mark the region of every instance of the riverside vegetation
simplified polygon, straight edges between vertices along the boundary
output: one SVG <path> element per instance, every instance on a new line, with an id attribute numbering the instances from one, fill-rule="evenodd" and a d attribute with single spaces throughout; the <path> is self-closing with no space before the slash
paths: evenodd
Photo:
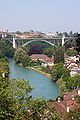
<path id="1" fill-rule="evenodd" d="M 17 80 L 13 78 L 13 79 L 10 80 L 9 78 L 9 74 L 8 59 L 6 58 L 0 58 L 0 120 L 25 120 L 23 119 L 33 120 L 38 119 L 38 120 L 42 118 L 46 118 L 53 119 L 55 115 L 55 120 L 60 118 L 55 111 L 55 109 L 53 105 L 51 109 L 48 104 L 48 103 L 45 99 L 41 98 L 35 98 L 35 99 L 31 96 L 29 96 L 29 93 L 34 89 L 32 88 L 31 87 L 29 81 L 27 81 L 23 79 L 22 80 L 18 79 Z M 5 73 L 5 77 L 3 77 L 2 73 Z M 46 112 L 49 111 L 48 113 Z"/>
<path id="2" fill-rule="evenodd" d="M 0 120 L 25 120 L 36 120 L 34 119 L 40 120 L 41 118 L 45 119 L 46 118 L 49 120 L 61 120 L 62 116 L 62 114 L 60 115 L 57 114 L 54 106 L 50 107 L 48 103 L 51 101 L 46 101 L 46 100 L 42 98 L 38 98 L 32 99 L 34 98 L 27 93 L 30 93 L 33 89 L 30 85 L 29 81 L 25 81 L 24 79 L 20 80 L 21 79 L 15 80 L 14 78 L 10 80 L 9 78 L 9 74 L 8 59 L 5 57 L 12 57 L 14 54 L 13 50 L 12 51 L 12 53 L 10 50 L 10 56 L 9 53 L 8 53 L 10 49 L 12 49 L 14 49 L 10 46 L 12 45 L 8 46 L 9 44 L 5 42 L 1 41 L 0 42 L 2 43 L 3 47 L 0 47 Z M 80 75 L 78 75 L 74 77 L 70 77 L 70 75 L 69 70 L 64 69 L 62 61 L 61 63 L 57 63 L 53 68 L 51 72 L 51 76 L 52 80 L 55 80 L 59 86 L 60 94 L 61 95 L 66 91 L 70 91 L 78 86 L 80 87 Z M 17 58 L 17 63 L 22 64 L 24 67 L 32 64 L 28 55 L 26 55 L 27 51 L 20 49 L 20 53 L 24 53 L 19 56 L 20 59 Z M 72 111 L 68 114 L 71 118 L 71 116 L 75 116 L 75 120 L 78 120 L 80 117 L 79 110 L 80 112 L 80 106 L 77 110 L 76 108 L 76 112 L 74 114 Z M 5 74 L 5 79 L 3 76 L 3 71 Z M 69 119 L 65 117 L 65 119 L 63 120 L 67 120 Z M 6 43 L 6 45 L 4 48 L 4 44 Z M 18 56 L 16 54 L 15 52 L 16 57 L 17 57 L 18 57 Z M 8 47 L 8 48 L 5 47 L 9 46 Z M 15 57 L 15 61 L 16 59 Z M 27 63 L 26 61 L 27 59 Z"/>
<path id="3" fill-rule="evenodd" d="M 28 54 L 28 50 L 25 48 L 21 48 L 16 51 L 14 57 L 15 62 L 25 67 L 30 66 L 27 68 L 31 67 L 35 67 L 33 68 L 38 72 L 39 70 L 43 72 L 50 74 L 51 74 L 50 79 L 51 77 L 51 80 L 56 82 L 59 88 L 59 90 L 60 94 L 58 94 L 62 97 L 64 93 L 65 92 L 73 90 L 75 88 L 80 87 L 80 75 L 76 75 L 75 77 L 70 77 L 70 72 L 69 70 L 64 68 L 64 52 L 66 52 L 63 47 L 61 48 L 56 48 L 54 51 L 54 63 L 57 65 L 53 66 L 52 70 L 49 70 L 49 66 L 45 67 L 47 68 L 40 66 L 42 62 L 39 60 L 37 60 L 37 63 L 36 63 L 32 61 L 31 60 Z M 37 67 L 38 70 L 36 70 L 35 65 L 39 67 Z M 50 51 L 50 47 L 48 50 Z M 73 55 L 73 51 L 72 54 L 69 55 Z M 75 51 L 74 54 L 75 56 Z M 71 82 L 72 81 L 74 82 Z"/>

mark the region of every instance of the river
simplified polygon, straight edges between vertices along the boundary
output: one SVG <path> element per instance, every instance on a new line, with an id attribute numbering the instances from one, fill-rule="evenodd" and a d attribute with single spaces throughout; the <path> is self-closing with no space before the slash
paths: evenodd
<path id="1" fill-rule="evenodd" d="M 55 100 L 56 98 L 59 94 L 59 90 L 55 82 L 52 82 L 50 79 L 43 75 L 31 70 L 27 69 L 16 64 L 15 63 L 13 59 L 9 59 L 9 63 L 10 73 L 9 77 L 10 79 L 15 78 L 16 79 L 20 78 L 20 79 L 24 78 L 25 80 L 29 80 L 30 82 L 31 87 L 35 89 L 30 93 L 33 97 L 44 97 L 47 99 L 45 100 L 51 99 Z"/>

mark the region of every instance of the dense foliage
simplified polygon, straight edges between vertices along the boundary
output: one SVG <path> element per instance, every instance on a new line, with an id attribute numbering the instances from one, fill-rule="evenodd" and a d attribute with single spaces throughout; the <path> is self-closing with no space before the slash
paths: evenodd
<path id="1" fill-rule="evenodd" d="M 13 79 L 9 80 L 8 76 L 9 74 L 9 72 L 8 63 L 4 62 L 6 61 L 2 59 L 0 59 L 0 67 L 1 65 L 0 72 L 0 120 L 25 120 L 23 119 L 28 120 L 38 120 L 36 119 L 40 120 L 41 118 L 44 119 L 46 118 L 52 120 L 54 117 L 54 120 L 58 119 L 59 120 L 60 120 L 60 118 L 55 111 L 54 105 L 53 107 L 51 107 L 49 106 L 45 99 L 41 98 L 37 98 L 33 99 L 30 95 L 29 93 L 31 92 L 33 88 L 31 88 L 29 81 L 25 81 L 23 78 L 22 80 L 18 79 L 19 80 Z M 5 74 L 8 74 L 8 75 L 4 77 L 2 75 L 4 69 Z"/>
<path id="2" fill-rule="evenodd" d="M 55 64 L 60 62 L 64 63 L 64 52 L 61 48 L 57 48 L 54 54 L 54 62 Z"/>
<path id="3" fill-rule="evenodd" d="M 76 48 L 75 49 L 77 50 L 77 54 L 79 54 L 80 50 L 80 34 L 78 34 L 78 38 L 76 40 Z"/>
<path id="4" fill-rule="evenodd" d="M 51 73 L 51 78 L 53 81 L 57 81 L 59 78 L 60 80 L 60 78 L 64 71 L 64 68 L 63 63 L 59 63 L 54 66 L 53 67 Z"/>
<path id="5" fill-rule="evenodd" d="M 76 52 L 78 51 L 74 50 L 67 49 L 66 54 L 69 56 L 74 56 L 78 53 Z"/>
<path id="6" fill-rule="evenodd" d="M 72 47 L 76 47 L 76 41 L 71 39 L 72 40 L 67 41 L 64 46 L 65 46 L 65 50 L 66 50 Z"/>
<path id="7" fill-rule="evenodd" d="M 12 45 L 9 41 L 1 40 L 0 41 L 0 58 L 3 57 L 7 56 L 8 58 L 13 57 L 13 56 L 15 52 L 15 50 Z"/>
<path id="8" fill-rule="evenodd" d="M 59 88 L 59 95 L 62 96 L 63 96 L 63 93 L 67 91 L 69 91 L 69 89 L 67 89 L 67 86 L 68 80 L 70 76 L 70 71 L 68 69 L 64 69 L 64 71 L 60 79 L 56 80 L 58 81 L 56 82 Z"/>
<path id="9" fill-rule="evenodd" d="M 80 87 L 80 75 L 79 74 L 72 77 L 69 77 L 68 81 L 67 82 L 67 88 L 70 89 L 74 89 L 78 87 Z"/>
<path id="10" fill-rule="evenodd" d="M 54 53 L 56 48 L 54 47 L 49 47 L 51 48 L 44 49 L 43 53 L 49 57 L 52 57 Z"/>
<path id="11" fill-rule="evenodd" d="M 24 48 L 20 48 L 16 50 L 14 57 L 14 59 L 17 64 L 21 64 L 25 67 L 31 64 L 30 63 L 31 60 L 27 53 L 27 50 L 23 49 Z"/>
<path id="12" fill-rule="evenodd" d="M 25 81 L 23 78 L 22 80 L 18 79 L 19 80 L 13 79 L 9 80 L 9 74 L 8 59 L 5 57 L 4 59 L 2 58 L 0 60 L 0 120 L 11 120 L 9 119 L 16 120 L 38 120 L 47 118 L 49 120 L 60 120 L 62 116 L 58 116 L 55 110 L 55 107 L 53 106 L 50 107 L 48 103 L 46 103 L 46 100 L 41 98 L 37 98 L 33 99 L 29 94 L 33 89 L 34 88 L 31 88 L 29 81 Z M 58 60 L 56 59 L 58 61 L 57 63 L 52 69 L 51 75 L 51 79 L 54 81 L 57 81 L 57 83 L 59 87 L 60 95 L 63 95 L 64 92 L 73 90 L 75 88 L 80 87 L 80 75 L 77 75 L 73 77 L 70 77 L 70 71 L 66 69 L 64 69 L 63 64 L 64 63 L 58 63 L 59 61 L 59 57 Z M 32 64 L 30 62 L 31 60 L 27 53 L 29 52 L 26 49 L 22 48 L 21 48 L 16 51 L 14 58 L 17 64 L 22 64 L 24 67 Z M 11 57 L 12 57 L 14 53 L 14 50 L 9 42 L 0 41 L 0 57 L 4 57 L 4 56 Z M 75 108 L 75 112 L 72 111 L 68 114 L 69 118 L 77 120 L 80 118 L 80 107 L 76 109 Z M 49 72 L 48 66 L 47 66 L 43 71 L 45 70 L 45 72 Z M 41 63 L 42 62 L 38 60 L 37 63 L 38 64 L 40 65 Z M 3 73 L 5 73 L 5 77 L 3 77 Z M 60 62 L 64 61 L 61 58 Z M 69 119 L 67 118 L 65 118 L 65 120 Z M 51 53 L 50 53 L 51 55 L 53 54 Z M 63 55 L 59 56 L 61 57 Z M 60 53 L 61 54 L 61 50 Z M 53 50 L 52 51 L 53 53 Z"/>
<path id="13" fill-rule="evenodd" d="M 50 70 L 48 65 L 45 67 L 41 66 L 41 71 L 46 72 L 44 73 L 49 73 L 50 75 L 51 71 L 52 70 Z"/>
<path id="14" fill-rule="evenodd" d="M 70 77 L 69 69 L 68 71 L 66 68 L 60 79 L 56 82 L 59 87 L 59 92 L 60 96 L 64 96 L 63 95 L 64 92 L 73 90 L 78 87 L 80 87 L 80 75 L 79 74 L 72 77 Z"/>
<path id="15" fill-rule="evenodd" d="M 47 49 L 48 48 L 52 46 L 48 44 L 48 43 L 40 41 L 36 41 L 34 42 L 33 42 L 27 45 L 27 49 L 28 47 L 29 49 L 28 55 L 37 54 L 42 54 L 45 48 Z"/>

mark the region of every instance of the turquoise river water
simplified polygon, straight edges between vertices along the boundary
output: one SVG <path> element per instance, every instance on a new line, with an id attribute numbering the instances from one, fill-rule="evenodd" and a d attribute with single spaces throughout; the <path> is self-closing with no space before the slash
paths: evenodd
<path id="1" fill-rule="evenodd" d="M 29 80 L 30 82 L 31 87 L 35 89 L 31 92 L 31 95 L 34 97 L 44 97 L 47 99 L 45 100 L 51 99 L 55 100 L 56 98 L 59 94 L 59 90 L 55 82 L 52 82 L 50 79 L 43 75 L 31 70 L 27 69 L 16 64 L 15 63 L 13 59 L 10 59 L 9 61 L 10 75 L 9 74 L 10 79 L 13 78 L 17 79 L 20 78 L 20 79 L 24 78 L 25 80 Z"/>

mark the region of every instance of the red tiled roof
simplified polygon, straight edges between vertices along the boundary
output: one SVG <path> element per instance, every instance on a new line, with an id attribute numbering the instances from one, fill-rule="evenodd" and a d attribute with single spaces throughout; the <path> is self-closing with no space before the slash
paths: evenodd
<path id="1" fill-rule="evenodd" d="M 74 47 L 68 49 L 73 50 L 74 50 Z"/>
<path id="2" fill-rule="evenodd" d="M 49 67 L 50 71 L 52 69 L 54 65 L 50 66 Z"/>
<path id="3" fill-rule="evenodd" d="M 49 104 L 51 107 L 53 103 L 55 107 L 57 113 L 60 114 L 61 111 L 63 113 L 63 117 L 64 115 L 67 111 L 67 107 L 68 105 L 70 110 L 76 110 L 73 108 L 78 108 L 79 106 L 78 102 L 77 104 L 78 98 L 74 98 L 74 100 L 71 98 L 73 97 L 77 95 L 78 95 L 78 90 L 80 90 L 80 88 L 78 88 L 76 89 L 71 92 L 65 92 L 64 95 L 65 96 L 63 102 L 61 99 L 60 102 L 57 102 L 57 101 L 49 103 Z"/>
<path id="4" fill-rule="evenodd" d="M 69 109 L 72 110 L 76 107 L 78 107 L 79 106 L 77 102 L 75 101 L 77 100 L 68 100 L 67 102 L 67 106 L 69 106 Z"/>
<path id="5" fill-rule="evenodd" d="M 71 70 L 73 68 L 78 66 L 79 65 L 75 64 L 67 67 L 69 68 L 67 69 Z"/>
<path id="6" fill-rule="evenodd" d="M 47 55 L 43 54 L 34 54 L 30 56 L 32 60 L 33 59 L 41 59 L 48 58 Z"/>
<path id="7" fill-rule="evenodd" d="M 69 56 L 65 54 L 64 53 L 64 58 L 68 58 Z"/>
<path id="8" fill-rule="evenodd" d="M 80 74 L 80 70 L 75 71 L 79 74 Z"/>
<path id="9" fill-rule="evenodd" d="M 29 57 L 33 60 L 34 58 L 34 61 L 37 61 L 37 59 L 42 59 L 42 62 L 53 62 L 53 59 L 52 58 L 48 58 L 48 56 L 44 54 L 34 54 Z"/>
<path id="10" fill-rule="evenodd" d="M 71 92 L 65 92 L 64 95 L 64 100 L 71 100 L 72 96 L 74 95 L 74 96 L 78 95 L 78 90 L 80 90 L 80 88 L 77 88 Z"/>
<path id="11" fill-rule="evenodd" d="M 76 63 L 76 61 L 77 60 L 73 59 L 72 58 L 71 63 Z"/>

